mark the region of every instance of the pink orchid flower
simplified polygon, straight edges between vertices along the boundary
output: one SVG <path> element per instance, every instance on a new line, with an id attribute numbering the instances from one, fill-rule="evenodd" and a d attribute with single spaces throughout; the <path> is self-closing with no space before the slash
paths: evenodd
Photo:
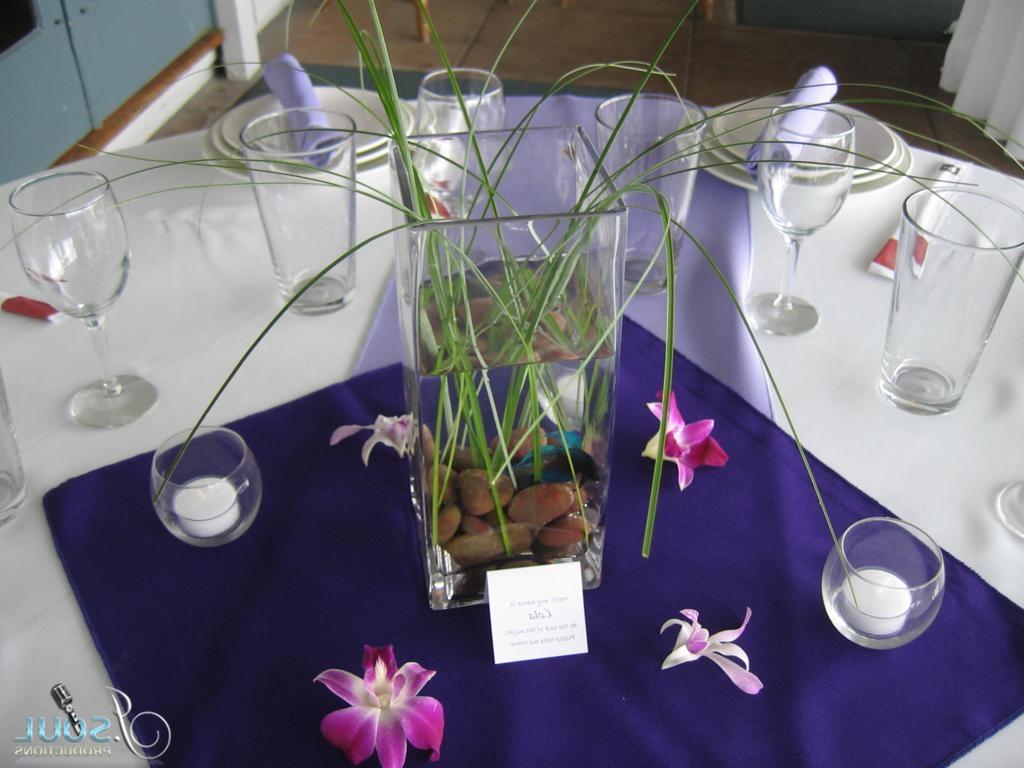
<path id="1" fill-rule="evenodd" d="M 392 645 L 373 647 L 366 645 L 364 649 L 362 678 L 344 670 L 330 669 L 321 672 L 315 679 L 352 706 L 329 713 L 321 721 L 321 731 L 326 740 L 343 751 L 348 760 L 354 764 L 361 763 L 376 750 L 382 768 L 401 768 L 405 763 L 408 740 L 414 747 L 431 751 L 430 761 L 439 760 L 444 727 L 443 705 L 435 698 L 416 695 L 436 673 L 413 662 L 407 662 L 398 669 Z"/>
<path id="2" fill-rule="evenodd" d="M 742 625 L 738 629 L 722 631 L 712 635 L 698 621 L 698 611 L 691 609 L 685 609 L 680 612 L 689 622 L 678 619 L 669 619 L 662 626 L 660 632 L 673 625 L 678 625 L 680 629 L 673 650 L 662 663 L 662 670 L 704 657 L 717 664 L 740 690 L 748 694 L 757 694 L 763 687 L 761 680 L 751 672 L 748 656 L 734 641 L 740 637 L 745 629 L 752 613 L 748 606 Z M 736 657 L 743 663 L 742 667 L 727 657 Z"/>
<path id="3" fill-rule="evenodd" d="M 390 417 L 378 415 L 373 425 L 344 425 L 337 428 L 332 434 L 329 441 L 332 446 L 360 431 L 366 429 L 372 430 L 373 434 L 364 444 L 361 455 L 364 465 L 368 465 L 369 455 L 375 445 L 381 443 L 394 449 L 402 457 L 412 453 L 414 441 L 414 419 L 410 413 L 395 417 Z"/>
<path id="4" fill-rule="evenodd" d="M 677 407 L 674 391 L 670 395 L 668 420 L 665 437 L 664 458 L 677 464 L 679 488 L 683 490 L 693 481 L 694 469 L 700 466 L 722 466 L 728 461 L 728 456 L 718 443 L 710 434 L 714 426 L 714 420 L 707 419 L 688 424 L 683 419 Z M 658 436 L 656 433 L 647 444 L 641 455 L 655 460 L 658 452 Z M 647 403 L 648 409 L 660 420 L 662 416 L 662 406 L 659 402 Z"/>

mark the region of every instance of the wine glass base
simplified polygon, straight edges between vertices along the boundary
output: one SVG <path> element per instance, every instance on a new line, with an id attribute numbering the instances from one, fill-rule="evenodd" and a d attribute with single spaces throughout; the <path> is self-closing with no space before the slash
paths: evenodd
<path id="1" fill-rule="evenodd" d="M 627 256 L 624 269 L 624 281 L 631 290 L 635 288 L 637 293 L 643 295 L 657 294 L 665 292 L 667 287 L 667 276 L 665 270 L 659 262 L 651 266 L 648 258 L 631 258 Z"/>
<path id="2" fill-rule="evenodd" d="M 326 276 L 321 278 L 313 285 L 306 290 L 291 306 L 291 311 L 299 314 L 310 315 L 326 314 L 342 309 L 350 303 L 352 291 L 351 282 L 343 281 L 332 276 Z M 291 295 L 291 291 L 285 291 L 285 297 Z"/>
<path id="3" fill-rule="evenodd" d="M 1004 487 L 997 496 L 996 503 L 996 512 L 1001 522 L 1012 532 L 1018 536 L 1024 538 L 1024 482 L 1015 482 Z"/>
<path id="4" fill-rule="evenodd" d="M 819 316 L 814 307 L 804 300 L 797 297 L 790 297 L 784 301 L 779 301 L 779 294 L 759 294 L 750 298 L 746 304 L 747 314 L 754 328 L 768 334 L 786 336 L 798 335 L 812 330 L 819 323 Z"/>
<path id="5" fill-rule="evenodd" d="M 71 400 L 70 413 L 73 419 L 80 424 L 87 426 L 109 428 L 121 426 L 131 423 L 147 412 L 157 402 L 157 389 L 145 379 L 132 375 L 122 375 L 114 378 L 121 390 L 117 396 L 108 395 L 101 382 L 95 382 L 75 394 Z"/>

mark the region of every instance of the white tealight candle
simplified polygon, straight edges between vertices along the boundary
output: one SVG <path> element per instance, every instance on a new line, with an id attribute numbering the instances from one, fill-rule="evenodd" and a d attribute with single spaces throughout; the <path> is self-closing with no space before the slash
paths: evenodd
<path id="1" fill-rule="evenodd" d="M 542 392 L 540 397 L 547 416 L 558 423 L 562 416 L 570 421 L 579 421 L 583 417 L 585 401 L 585 387 L 582 370 L 562 374 L 554 379 L 554 387 L 561 413 L 558 413 L 552 398 L 547 398 L 547 392 Z"/>
<path id="2" fill-rule="evenodd" d="M 854 572 L 849 579 L 843 579 L 842 613 L 849 626 L 862 634 L 881 637 L 895 635 L 904 626 L 912 600 L 907 583 L 891 572 L 880 568 L 863 568 Z"/>
<path id="3" fill-rule="evenodd" d="M 174 494 L 173 507 L 179 525 L 186 534 L 198 538 L 210 538 L 228 531 L 239 521 L 240 516 L 237 489 L 230 481 L 212 476 L 204 476 L 195 478 L 187 483 Z"/>

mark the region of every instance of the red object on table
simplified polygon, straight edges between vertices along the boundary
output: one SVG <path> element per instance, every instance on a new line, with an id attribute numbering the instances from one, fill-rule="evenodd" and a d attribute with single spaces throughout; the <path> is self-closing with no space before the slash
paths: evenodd
<path id="1" fill-rule="evenodd" d="M 898 242 L 899 224 L 897 224 L 894 232 L 868 266 L 868 271 L 878 275 L 892 279 L 894 275 Z M 935 180 L 935 186 L 954 181 L 962 172 L 959 166 L 947 163 L 942 165 Z M 919 242 L 915 245 L 914 259 L 918 270 L 923 267 L 924 255 L 927 245 L 925 241 L 919 238 Z"/>
<path id="2" fill-rule="evenodd" d="M 21 296 L 12 296 L 0 302 L 0 309 L 7 312 L 41 320 L 50 320 L 59 315 L 59 311 L 47 303 Z"/>

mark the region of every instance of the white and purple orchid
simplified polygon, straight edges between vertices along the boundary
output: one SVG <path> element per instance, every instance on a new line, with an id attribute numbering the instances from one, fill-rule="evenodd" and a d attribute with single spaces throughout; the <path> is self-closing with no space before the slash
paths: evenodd
<path id="1" fill-rule="evenodd" d="M 734 641 L 742 635 L 751 617 L 751 610 L 748 606 L 742 625 L 738 629 L 722 631 L 712 635 L 698 621 L 698 612 L 690 608 L 679 611 L 688 621 L 669 619 L 661 627 L 661 634 L 671 625 L 678 625 L 680 629 L 673 649 L 662 663 L 662 670 L 704 657 L 716 663 L 740 690 L 748 694 L 757 694 L 763 687 L 761 680 L 751 672 L 748 656 Z M 743 666 L 731 660 L 729 656 L 739 659 Z"/>
<path id="2" fill-rule="evenodd" d="M 714 424 L 713 420 L 707 419 L 687 424 L 682 417 L 678 409 L 674 392 L 670 394 L 668 420 L 666 426 L 664 453 L 665 460 L 676 463 L 678 470 L 678 481 L 680 490 L 685 489 L 694 479 L 694 469 L 701 466 L 722 466 L 728 461 L 728 455 L 711 435 Z M 645 457 L 656 459 L 658 452 L 658 434 L 656 433 L 647 444 L 642 453 Z M 662 417 L 662 405 L 660 401 L 646 404 L 648 408 L 659 421 Z"/>
<path id="3" fill-rule="evenodd" d="M 367 645 L 364 649 L 362 678 L 343 670 L 329 669 L 322 672 L 314 679 L 352 706 L 329 713 L 321 721 L 321 731 L 326 740 L 344 752 L 348 760 L 354 764 L 361 763 L 376 750 L 382 768 L 400 768 L 406 763 L 407 741 L 417 748 L 431 751 L 430 761 L 439 760 L 444 727 L 443 705 L 435 698 L 416 695 L 436 673 L 413 662 L 407 662 L 398 669 L 392 645 L 374 647 Z"/>
<path id="4" fill-rule="evenodd" d="M 332 446 L 360 431 L 367 429 L 372 430 L 372 434 L 363 445 L 362 454 L 363 463 L 368 466 L 370 453 L 375 446 L 380 443 L 392 448 L 402 457 L 412 453 L 414 442 L 414 430 L 415 422 L 411 413 L 395 417 L 378 415 L 373 425 L 347 425 L 339 426 L 332 434 L 329 441 Z"/>

